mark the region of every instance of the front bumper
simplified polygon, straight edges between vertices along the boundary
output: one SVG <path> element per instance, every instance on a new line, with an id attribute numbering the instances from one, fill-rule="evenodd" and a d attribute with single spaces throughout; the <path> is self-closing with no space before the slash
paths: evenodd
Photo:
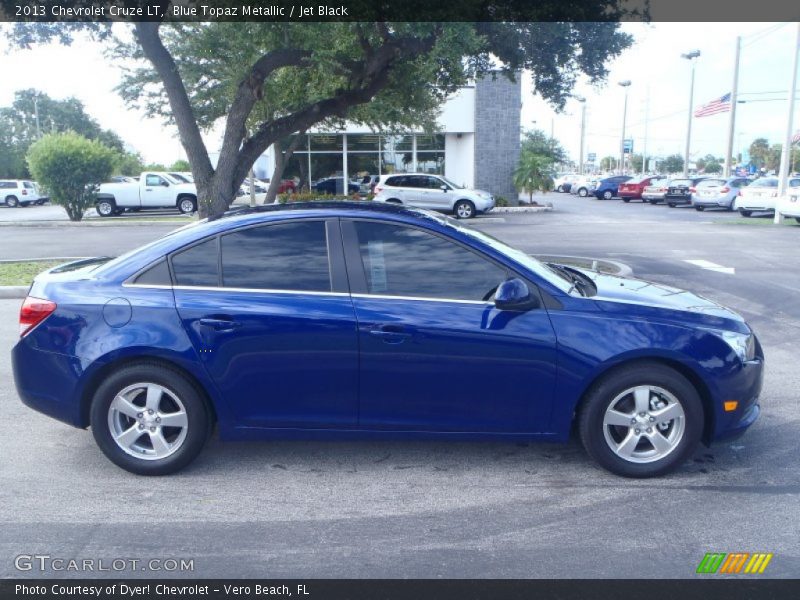
<path id="1" fill-rule="evenodd" d="M 763 354 L 754 360 L 745 362 L 740 370 L 726 378 L 724 385 L 718 392 L 715 400 L 716 408 L 714 426 L 710 441 L 717 441 L 728 440 L 739 436 L 756 421 L 760 414 L 761 408 L 760 396 L 763 384 L 764 368 Z M 736 410 L 726 413 L 722 408 L 722 403 L 729 400 L 738 400 L 738 406 Z"/>

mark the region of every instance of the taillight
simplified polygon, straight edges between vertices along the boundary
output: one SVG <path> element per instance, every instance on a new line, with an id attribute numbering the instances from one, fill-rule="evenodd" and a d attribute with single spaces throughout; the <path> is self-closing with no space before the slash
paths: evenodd
<path id="1" fill-rule="evenodd" d="M 695 193 L 696 191 L 696 187 L 689 187 L 689 192 L 691 193 Z"/>
<path id="2" fill-rule="evenodd" d="M 743 194 L 741 190 L 740 190 L 737 195 L 738 196 L 740 197 L 744 195 Z"/>
<path id="3" fill-rule="evenodd" d="M 383 189 L 381 186 L 376 184 L 373 190 L 375 195 L 379 194 Z"/>
<path id="4" fill-rule="evenodd" d="M 720 189 L 721 194 L 722 193 L 725 194 L 729 192 L 730 192 L 730 188 L 727 186 L 725 186 Z"/>
<path id="5" fill-rule="evenodd" d="M 21 195 L 27 195 L 27 189 L 23 188 L 21 191 Z"/>
<path id="6" fill-rule="evenodd" d="M 48 300 L 27 296 L 20 310 L 19 325 L 20 337 L 24 337 L 29 332 L 36 326 L 56 310 L 57 306 L 54 302 Z"/>

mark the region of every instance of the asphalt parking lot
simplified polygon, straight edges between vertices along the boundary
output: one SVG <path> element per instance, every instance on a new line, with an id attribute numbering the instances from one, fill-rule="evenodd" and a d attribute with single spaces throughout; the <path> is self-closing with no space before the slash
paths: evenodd
<path id="1" fill-rule="evenodd" d="M 8 354 L 17 337 L 17 301 L 0 301 L 0 391 L 0 576 L 81 576 L 77 573 L 21 572 L 14 568 L 15 555 L 42 554 L 67 558 L 194 558 L 193 573 L 161 572 L 156 576 L 229 577 L 408 577 L 617 578 L 692 577 L 705 552 L 774 552 L 766 577 L 797 577 L 800 570 L 800 463 L 798 459 L 800 314 L 800 276 L 794 259 L 800 240 L 800 225 L 771 226 L 764 220 L 742 221 L 736 214 L 594 200 L 551 194 L 556 210 L 551 213 L 488 216 L 471 224 L 531 253 L 605 257 L 631 265 L 636 276 L 690 289 L 735 308 L 748 319 L 761 339 L 768 360 L 761 418 L 741 440 L 699 450 L 676 474 L 652 481 L 624 480 L 599 469 L 574 440 L 566 445 L 495 443 L 371 442 L 348 443 L 288 442 L 220 444 L 215 438 L 191 468 L 169 478 L 143 478 L 128 474 L 107 461 L 96 448 L 90 433 L 59 424 L 22 406 L 14 391 Z M 1 227 L 0 233 L 11 256 L 79 256 L 122 253 L 179 225 L 169 223 L 148 226 L 56 227 Z M 95 573 L 99 576 L 154 576 L 151 572 Z"/>

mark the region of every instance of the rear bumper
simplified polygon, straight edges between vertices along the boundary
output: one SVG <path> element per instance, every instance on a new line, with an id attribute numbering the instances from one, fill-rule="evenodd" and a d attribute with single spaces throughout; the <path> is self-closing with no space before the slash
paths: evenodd
<path id="1" fill-rule="evenodd" d="M 626 199 L 639 199 L 644 197 L 640 194 L 632 191 L 619 191 L 617 195 L 621 198 Z"/>
<path id="2" fill-rule="evenodd" d="M 691 203 L 695 206 L 710 207 L 717 207 L 732 208 L 734 201 L 733 199 L 729 199 L 722 197 L 724 198 L 719 198 L 701 199 L 693 198 Z"/>
<path id="3" fill-rule="evenodd" d="M 84 366 L 79 358 L 51 352 L 46 352 L 32 347 L 24 338 L 12 349 L 12 369 L 17 393 L 24 404 L 37 411 L 76 427 L 82 428 L 86 426 L 81 413 L 80 400 L 82 393 Z"/>

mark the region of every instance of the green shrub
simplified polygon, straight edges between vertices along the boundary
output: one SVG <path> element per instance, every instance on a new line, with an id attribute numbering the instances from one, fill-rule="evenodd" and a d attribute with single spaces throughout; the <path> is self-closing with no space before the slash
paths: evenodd
<path id="1" fill-rule="evenodd" d="M 510 202 L 503 196 L 496 196 L 495 199 L 495 206 L 500 207 L 505 207 L 510 206 Z"/>
<path id="2" fill-rule="evenodd" d="M 365 198 L 363 198 L 357 194 L 349 195 L 340 195 L 322 194 L 312 191 L 304 191 L 293 193 L 284 193 L 278 195 L 278 202 L 282 204 L 288 203 L 326 201 L 371 201 L 373 197 L 372 193 Z"/>
<path id="3" fill-rule="evenodd" d="M 91 140 L 72 132 L 45 135 L 31 146 L 27 155 L 27 160 L 31 174 L 48 192 L 52 202 L 63 207 L 71 221 L 81 221 L 85 211 L 94 205 L 98 185 L 109 178 L 118 160 L 118 155 L 114 150 L 95 140 Z"/>

